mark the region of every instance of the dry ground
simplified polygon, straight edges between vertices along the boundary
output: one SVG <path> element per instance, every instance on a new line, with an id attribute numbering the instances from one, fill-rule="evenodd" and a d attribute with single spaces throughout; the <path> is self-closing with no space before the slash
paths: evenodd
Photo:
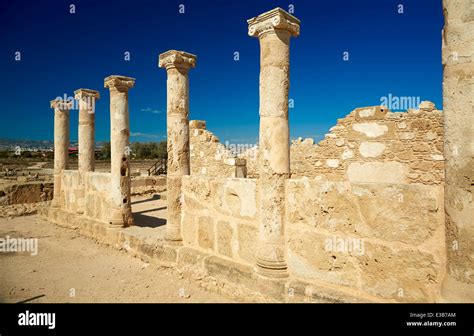
<path id="1" fill-rule="evenodd" d="M 231 300 L 215 293 L 209 292 L 199 287 L 198 283 L 183 279 L 177 271 L 145 263 L 122 252 L 97 243 L 90 239 L 81 236 L 74 231 L 54 225 L 36 216 L 27 216 L 10 219 L 0 219 L 0 238 L 11 237 L 28 237 L 38 238 L 38 255 L 32 256 L 28 253 L 8 253 L 0 252 L 0 302 L 18 302 L 26 300 L 39 303 L 44 302 L 231 302 Z M 153 210 L 142 214 L 148 216 L 155 211 L 161 211 L 160 206 L 156 208 L 147 203 L 146 208 Z M 142 205 L 145 209 L 145 204 L 141 203 L 136 210 L 140 211 Z M 69 295 L 75 291 L 75 296 Z"/>

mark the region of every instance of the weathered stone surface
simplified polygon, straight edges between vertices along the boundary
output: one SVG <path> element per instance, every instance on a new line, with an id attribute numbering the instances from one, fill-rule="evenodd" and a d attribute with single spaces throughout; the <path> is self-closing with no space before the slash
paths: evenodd
<path id="1" fill-rule="evenodd" d="M 349 185 L 337 182 L 325 182 L 298 180 L 290 180 L 287 184 L 287 215 L 288 221 L 304 230 L 323 229 L 327 232 L 342 232 L 363 237 L 371 237 L 388 241 L 400 241 L 408 244 L 419 245 L 432 238 L 435 231 L 442 228 L 442 194 L 440 187 L 400 185 L 355 184 Z M 306 204 L 318 204 L 310 208 Z"/>
<path id="2" fill-rule="evenodd" d="M 208 249 L 213 250 L 214 248 L 215 238 L 214 225 L 214 221 L 211 217 L 207 217 L 203 216 L 198 218 L 198 242 L 200 247 L 204 249 Z"/>
<path id="3" fill-rule="evenodd" d="M 56 99 L 50 102 L 52 108 L 54 108 L 54 200 L 51 206 L 60 207 L 61 183 L 61 171 L 68 168 L 69 151 L 68 153 L 70 138 L 70 124 L 69 120 L 70 114 L 70 110 L 72 107 L 72 102 L 66 102 L 61 99 Z"/>
<path id="4" fill-rule="evenodd" d="M 247 262 L 251 263 L 255 263 L 255 256 L 257 244 L 258 231 L 256 227 L 251 225 L 245 224 L 238 224 L 237 228 L 238 248 L 238 253 L 239 257 Z"/>
<path id="5" fill-rule="evenodd" d="M 289 72 L 290 37 L 298 37 L 300 20 L 280 8 L 276 8 L 253 18 L 248 20 L 250 36 L 258 37 L 260 45 L 260 100 L 259 113 L 260 117 L 259 140 L 259 183 L 260 207 L 258 245 L 256 256 L 257 268 L 261 274 L 272 277 L 286 276 L 286 265 L 284 253 L 284 228 L 283 223 L 284 211 L 284 200 L 283 196 L 284 181 L 290 176 L 290 154 L 288 114 Z M 312 145 L 305 140 L 303 146 Z"/>
<path id="6" fill-rule="evenodd" d="M 288 246 L 289 250 L 288 260 L 290 271 L 298 277 L 308 279 L 316 279 L 335 284 L 349 286 L 357 283 L 360 275 L 356 267 L 348 254 L 340 253 L 325 249 L 325 243 L 326 239 L 332 239 L 331 236 L 315 232 L 307 232 L 305 237 L 299 232 L 290 230 Z"/>
<path id="7" fill-rule="evenodd" d="M 407 302 L 433 302 L 438 294 L 440 279 L 441 266 L 438 261 L 434 259 L 433 255 L 428 253 L 410 248 L 396 250 L 392 248 L 367 242 L 366 247 L 366 252 L 363 256 L 355 257 L 359 260 L 360 274 L 360 283 L 362 288 L 367 292 L 375 296 L 394 299 L 398 301 Z"/>
<path id="8" fill-rule="evenodd" d="M 353 125 L 353 129 L 358 132 L 364 134 L 366 137 L 371 138 L 375 138 L 379 137 L 384 134 L 388 131 L 388 127 L 385 125 L 381 125 L 377 123 L 358 123 Z"/>
<path id="9" fill-rule="evenodd" d="M 420 171 L 416 163 L 432 161 L 432 155 L 440 155 L 443 151 L 443 116 L 441 111 L 435 110 L 431 111 L 419 110 L 393 113 L 380 106 L 357 108 L 344 118 L 338 120 L 338 124 L 330 129 L 324 140 L 317 144 L 312 145 L 297 139 L 293 141 L 290 148 L 291 168 L 291 177 L 298 178 L 305 176 L 311 178 L 324 176 L 325 180 L 342 181 L 347 180 L 347 171 L 351 163 L 363 164 L 369 162 L 399 162 L 406 166 L 409 176 L 405 183 L 440 184 L 444 181 L 444 172 L 443 165 L 431 167 L 429 171 Z M 246 158 L 247 176 L 258 177 L 258 157 L 251 149 L 241 156 Z M 340 160 L 337 166 L 336 159 Z"/>
<path id="10" fill-rule="evenodd" d="M 352 183 L 406 183 L 407 180 L 408 168 L 404 165 L 398 162 L 368 162 L 363 164 L 357 163 L 351 163 L 348 168 L 347 173 L 347 179 Z"/>
<path id="11" fill-rule="evenodd" d="M 236 153 L 232 153 L 230 149 L 218 141 L 217 137 L 206 129 L 206 125 L 205 121 L 195 120 L 191 120 L 189 125 L 190 127 L 190 169 L 192 175 L 201 175 L 219 177 L 237 177 L 238 168 L 239 166 L 236 161 L 227 161 L 230 160 L 235 159 L 234 155 L 238 154 L 238 147 Z M 229 147 L 236 146 L 230 143 Z"/>
<path id="12" fill-rule="evenodd" d="M 327 159 L 326 161 L 326 165 L 331 168 L 335 168 L 339 167 L 339 160 L 337 159 Z"/>
<path id="13" fill-rule="evenodd" d="M 181 222 L 182 230 L 183 244 L 186 245 L 195 247 L 198 244 L 197 239 L 197 230 L 196 217 L 194 213 L 187 211 L 183 211 L 183 217 Z M 188 210 L 189 209 L 187 207 L 186 210 Z"/>
<path id="14" fill-rule="evenodd" d="M 305 179 L 288 181 L 286 190 L 288 203 L 287 208 L 288 258 L 290 272 L 301 278 L 321 280 L 330 283 L 357 288 L 371 295 L 402 301 L 423 301 L 423 295 L 433 299 L 441 281 L 445 245 L 442 239 L 444 233 L 442 188 L 438 186 L 391 184 L 349 184 L 338 182 L 321 182 Z M 404 262 L 416 265 L 418 259 L 422 260 L 422 269 L 417 276 L 433 279 L 426 284 L 410 275 L 397 276 L 397 269 L 404 270 Z M 394 257 L 389 267 L 382 263 L 379 258 L 389 258 L 390 255 L 399 255 L 403 260 L 399 261 Z M 378 265 L 377 261 L 373 263 L 372 257 L 380 261 L 379 268 L 361 269 L 361 260 L 367 260 L 367 265 Z M 399 283 L 405 289 L 405 297 L 397 298 L 398 292 L 395 283 Z M 385 276 L 394 279 L 383 283 L 376 283 L 376 279 Z M 416 267 L 411 267 L 414 273 Z M 406 294 L 407 289 L 411 294 Z M 338 244 L 342 242 L 342 248 Z"/>
<path id="15" fill-rule="evenodd" d="M 79 99 L 79 119 L 78 142 L 78 169 L 82 174 L 86 172 L 94 171 L 95 167 L 95 154 L 94 150 L 95 146 L 94 136 L 95 122 L 95 101 L 99 99 L 100 95 L 98 91 L 87 89 L 79 89 L 75 91 L 75 99 Z"/>
<path id="16" fill-rule="evenodd" d="M 388 108 L 383 106 L 372 106 L 368 107 L 363 107 L 355 109 L 354 113 L 355 119 L 356 121 L 367 120 L 377 120 L 384 119 L 388 111 Z"/>
<path id="17" fill-rule="evenodd" d="M 359 147 L 359 151 L 362 156 L 366 158 L 372 158 L 380 156 L 384 151 L 386 147 L 385 144 L 378 142 L 362 142 Z"/>
<path id="18" fill-rule="evenodd" d="M 109 224 L 112 226 L 122 226 L 126 227 L 133 224 L 133 219 L 131 205 L 131 178 L 130 165 L 131 153 L 129 136 L 130 136 L 128 97 L 128 91 L 135 85 L 135 79 L 129 77 L 113 75 L 104 79 L 104 87 L 109 88 L 110 94 L 111 152 L 110 200 L 112 206 L 110 210 Z"/>
<path id="19" fill-rule="evenodd" d="M 472 27 L 474 20 L 474 3 L 470 1 L 443 1 L 443 8 L 445 15 L 445 24 L 443 32 L 442 56 L 444 73 L 443 84 L 443 100 L 445 136 L 444 141 L 444 152 L 446 173 L 445 196 L 446 228 L 446 244 L 452 248 L 447 248 L 448 256 L 448 274 L 443 291 L 446 296 L 451 297 L 463 298 L 467 296 L 474 297 L 474 223 L 473 219 L 474 209 L 474 149 L 473 145 L 474 133 L 474 79 L 474 41 Z"/>
<path id="20" fill-rule="evenodd" d="M 168 215 L 166 229 L 166 239 L 173 241 L 178 241 L 182 240 L 180 228 L 182 195 L 181 194 L 181 177 L 190 174 L 189 111 L 189 82 L 188 73 L 190 69 L 195 67 L 197 56 L 182 51 L 170 50 L 159 55 L 159 67 L 165 68 L 167 72 L 167 148 L 168 155 L 167 162 L 167 174 L 168 178 L 167 187 L 167 195 L 169 204 L 168 209 Z"/>
<path id="21" fill-rule="evenodd" d="M 233 231 L 230 223 L 226 221 L 221 220 L 216 223 L 217 237 L 217 249 L 218 253 L 231 258 L 233 257 L 233 251 L 232 247 L 233 237 Z"/>
<path id="22" fill-rule="evenodd" d="M 432 111 L 436 109 L 436 108 L 435 104 L 429 101 L 422 101 L 419 105 L 419 109 L 421 110 L 428 111 Z"/>
<path id="23" fill-rule="evenodd" d="M 7 187 L 3 190 L 5 199 L 4 198 L 5 205 L 42 202 L 51 200 L 53 197 L 53 183 L 31 182 L 25 183 L 11 185 Z"/>

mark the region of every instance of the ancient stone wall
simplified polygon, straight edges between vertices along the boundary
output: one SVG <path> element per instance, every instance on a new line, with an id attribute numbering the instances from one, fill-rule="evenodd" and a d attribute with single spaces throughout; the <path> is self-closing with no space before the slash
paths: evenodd
<path id="1" fill-rule="evenodd" d="M 136 195 L 140 195 L 152 193 L 161 193 L 166 191 L 166 176 L 139 176 L 131 178 L 131 195 L 135 196 Z"/>
<path id="2" fill-rule="evenodd" d="M 316 280 L 351 288 L 375 297 L 405 302 L 433 302 L 439 295 L 446 262 L 444 237 L 443 194 L 442 186 L 433 185 L 381 184 L 351 184 L 344 182 L 317 181 L 313 179 L 289 179 L 286 186 L 286 221 L 287 247 L 289 270 L 294 276 L 307 280 Z"/>
<path id="3" fill-rule="evenodd" d="M 258 198 L 256 181 L 252 179 L 218 178 L 191 175 L 183 177 L 182 189 L 184 198 L 182 224 L 183 245 L 236 260 L 243 263 L 251 264 L 255 263 L 255 253 L 258 230 Z"/>
<path id="4" fill-rule="evenodd" d="M 219 177 L 245 177 L 245 161 L 237 158 L 224 145 L 220 143 L 218 137 L 206 129 L 206 121 L 192 120 L 190 123 L 190 137 L 191 175 L 201 175 Z"/>
<path id="5" fill-rule="evenodd" d="M 347 180 L 354 183 L 407 183 L 440 184 L 444 181 L 443 132 L 443 120 L 442 111 L 437 110 L 432 103 L 423 102 L 418 110 L 409 110 L 405 112 L 391 112 L 380 106 L 357 108 L 344 118 L 340 119 L 320 143 L 314 144 L 313 138 L 294 140 L 291 146 L 291 173 L 293 178 L 306 177 L 325 179 L 335 181 L 343 181 Z M 248 176 L 257 177 L 258 173 L 257 169 L 258 157 L 253 153 L 246 153 Z"/>
<path id="6" fill-rule="evenodd" d="M 81 214 L 81 210 L 84 209 L 83 215 L 89 218 L 97 220 L 106 223 L 108 219 L 111 204 L 110 195 L 110 173 L 88 172 L 83 175 L 84 183 L 84 188 L 81 187 L 80 178 L 80 174 L 78 171 L 66 170 L 61 171 L 61 184 L 60 207 L 64 210 L 68 212 Z"/>
<path id="7" fill-rule="evenodd" d="M 30 182 L 28 183 L 19 183 L 6 186 L 3 190 L 0 190 L 0 205 L 8 205 L 30 203 L 42 202 L 51 200 L 53 196 L 53 183 L 49 182 Z"/>
<path id="8" fill-rule="evenodd" d="M 368 300 L 380 300 L 404 302 L 423 302 L 434 301 L 439 295 L 446 262 L 444 237 L 443 188 L 437 185 L 405 184 L 356 184 L 303 178 L 287 180 L 285 190 L 286 203 L 285 218 L 285 251 L 290 278 L 332 286 L 341 286 Z M 184 246 L 251 266 L 255 263 L 255 255 L 258 237 L 259 203 L 257 179 L 234 179 L 199 176 L 184 176 L 183 181 L 183 205 L 182 230 Z"/>

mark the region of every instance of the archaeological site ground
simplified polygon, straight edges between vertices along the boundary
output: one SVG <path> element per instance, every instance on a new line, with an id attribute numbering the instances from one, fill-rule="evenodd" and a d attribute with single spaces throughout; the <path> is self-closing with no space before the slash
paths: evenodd
<path id="1" fill-rule="evenodd" d="M 295 79 L 310 68 L 324 71 L 324 45 L 338 42 L 324 37 L 324 25 L 318 26 L 318 38 L 310 36 L 315 22 L 308 18 L 300 1 L 245 5 L 240 24 L 213 25 L 213 16 L 235 10 L 215 1 L 192 19 L 201 24 L 168 37 L 163 29 L 154 45 L 153 64 L 133 61 L 141 51 L 128 50 L 127 43 L 138 36 L 98 31 L 112 51 L 115 46 L 125 58 L 116 70 L 76 64 L 70 71 L 72 77 L 90 71 L 94 76 L 90 83 L 78 80 L 75 88 L 66 85 L 53 94 L 46 90 L 49 75 L 57 86 L 63 82 L 53 69 L 28 76 L 41 93 L 39 105 L 48 105 L 50 149 L 30 150 L 12 140 L 0 159 L 2 171 L 0 197 L 0 302 L 5 303 L 126 303 L 153 302 L 339 303 L 474 303 L 474 2 L 467 0 L 446 0 L 421 3 L 440 13 L 442 32 L 426 29 L 424 33 L 439 48 L 430 67 L 439 73 L 437 80 L 416 75 L 416 68 L 428 65 L 423 50 L 408 48 L 399 55 L 410 54 L 415 75 L 405 80 L 413 96 L 385 96 L 371 104 L 359 104 L 370 91 L 361 92 L 342 112 L 337 102 L 350 92 L 335 92 L 327 82 L 326 94 L 314 90 L 313 107 L 297 110 L 299 92 L 319 83 L 316 74 L 311 81 L 299 82 Z M 179 35 L 194 35 L 226 49 L 235 64 L 249 55 L 228 39 L 213 36 L 213 29 L 223 35 L 243 34 L 248 51 L 260 57 L 251 59 L 252 67 L 237 71 L 253 80 L 254 85 L 228 75 L 213 53 L 196 52 L 198 42 L 180 40 Z M 244 103 L 247 90 L 257 97 L 250 112 L 255 126 L 255 141 L 229 141 L 226 132 L 232 129 L 236 111 L 220 92 L 227 85 L 239 85 L 228 93 Z M 164 142 L 162 156 L 140 157 L 135 137 L 148 136 L 136 129 L 142 113 L 161 115 L 162 136 L 144 138 L 141 142 Z M 328 109 L 316 108 L 325 95 L 332 96 L 331 105 L 337 112 L 319 137 L 293 129 L 293 119 L 311 129 L 311 121 L 298 118 L 315 114 L 323 118 Z M 193 15 L 193 5 L 176 2 L 155 17 L 175 15 L 176 26 Z M 373 58 L 359 63 L 361 84 L 382 55 L 398 51 L 373 49 Z M 337 50 L 341 68 L 358 61 L 356 48 Z M 391 2 L 392 18 L 411 14 L 411 1 Z M 58 1 L 70 15 L 99 15 L 101 10 L 88 14 L 84 4 L 71 5 Z M 211 75 L 211 71 L 220 77 L 215 89 L 193 82 Z M 215 100 L 221 102 L 209 116 L 194 113 L 193 106 L 213 106 Z M 87 48 L 105 63 L 112 55 L 96 53 L 85 37 L 78 38 L 82 48 Z M 43 137 L 32 133 L 43 121 L 25 118 L 32 139 Z M 46 46 L 58 69 L 62 64 L 55 52 L 63 42 Z M 26 61 L 33 53 L 26 46 L 23 51 L 9 50 L 10 54 Z M 142 97 L 161 105 L 162 109 L 136 107 Z M 392 90 L 380 72 L 380 84 L 373 84 L 384 92 Z M 301 45 L 317 48 L 294 61 L 294 53 L 303 53 Z M 130 8 L 130 26 L 141 27 Z M 4 99 L 29 100 L 26 92 Z M 141 82 L 162 84 L 160 93 Z M 448 328 L 451 322 L 444 316 L 435 320 Z M 347 25 L 346 30 L 358 30 L 358 24 Z M 94 29 L 86 24 L 82 28 L 94 35 Z M 437 88 L 430 98 L 430 84 Z"/>

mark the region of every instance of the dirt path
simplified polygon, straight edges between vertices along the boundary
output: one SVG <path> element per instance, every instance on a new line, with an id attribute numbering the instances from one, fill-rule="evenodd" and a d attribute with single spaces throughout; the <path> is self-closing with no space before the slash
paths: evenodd
<path id="1" fill-rule="evenodd" d="M 0 218 L 0 238 L 38 238 L 38 254 L 33 256 L 28 252 L 6 253 L 0 251 L 0 302 L 17 302 L 25 300 L 32 302 L 200 302 L 232 302 L 232 300 L 212 292 L 205 291 L 196 283 L 182 278 L 177 271 L 172 270 L 145 263 L 122 252 L 96 243 L 92 240 L 79 235 L 74 231 L 56 226 L 36 216 L 25 216 L 9 220 Z"/>

